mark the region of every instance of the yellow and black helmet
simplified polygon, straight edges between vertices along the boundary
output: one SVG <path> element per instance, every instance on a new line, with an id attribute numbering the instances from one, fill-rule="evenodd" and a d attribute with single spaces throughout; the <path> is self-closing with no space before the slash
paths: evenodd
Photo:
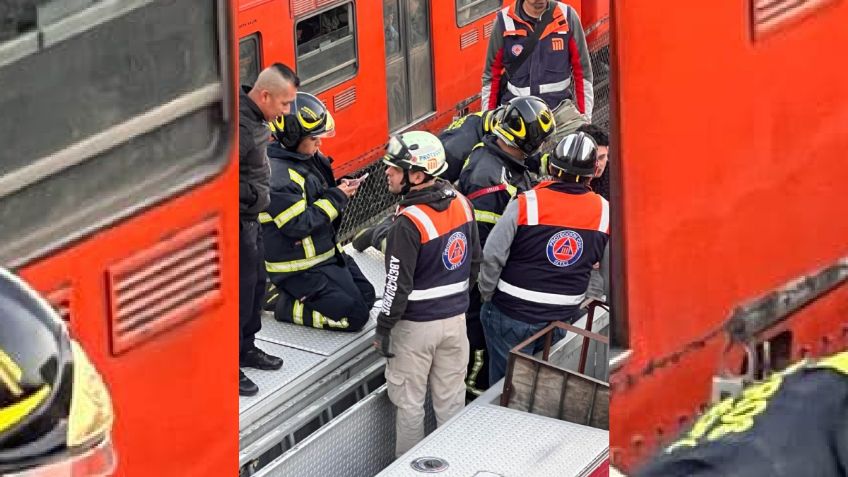
<path id="1" fill-rule="evenodd" d="M 482 131 L 484 134 L 492 132 L 496 123 L 502 115 L 506 107 L 505 105 L 501 105 L 495 109 L 484 111 L 482 114 Z"/>
<path id="2" fill-rule="evenodd" d="M 71 339 L 64 324 L 50 306 L 17 277 L 0 267 L 0 476 L 110 475 L 115 466 L 110 436 L 113 417 L 111 400 L 102 380 L 79 345 Z"/>
<path id="3" fill-rule="evenodd" d="M 493 133 L 509 145 L 517 148 L 529 156 L 536 152 L 546 139 L 554 133 L 556 126 L 553 114 L 545 102 L 534 96 L 522 96 L 511 99 L 501 115 L 495 117 L 495 124 L 493 128 Z"/>
<path id="4" fill-rule="evenodd" d="M 331 114 L 324 104 L 318 98 L 311 94 L 298 91 L 295 102 L 292 106 L 290 114 L 279 117 L 269 123 L 269 127 L 275 139 L 288 149 L 296 149 L 304 137 L 331 137 L 335 135 L 335 123 Z"/>

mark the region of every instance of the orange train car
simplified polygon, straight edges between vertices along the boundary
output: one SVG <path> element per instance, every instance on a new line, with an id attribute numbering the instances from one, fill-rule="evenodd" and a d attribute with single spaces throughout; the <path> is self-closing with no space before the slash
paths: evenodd
<path id="1" fill-rule="evenodd" d="M 315 94 L 328 105 L 338 125 L 336 137 L 324 145 L 327 153 L 333 157 L 337 175 L 347 174 L 371 164 L 381 152 L 390 133 L 411 128 L 439 131 L 458 115 L 478 110 L 482 68 L 496 11 L 501 7 L 501 0 L 386 0 L 380 1 L 322 0 L 239 0 L 238 36 L 242 84 L 250 84 L 261 69 L 275 62 L 283 62 L 295 68 L 302 80 L 302 90 Z M 585 9 L 589 16 L 580 18 L 587 27 L 606 17 L 609 2 L 596 0 L 568 1 L 580 14 Z M 596 37 L 605 32 L 606 22 L 602 21 Z"/>
<path id="2" fill-rule="evenodd" d="M 236 184 L 238 176 L 236 138 L 237 96 L 234 24 L 235 5 L 226 0 L 195 2 L 43 2 L 31 12 L 37 22 L 23 25 L 0 45 L 0 52 L 14 48 L 15 55 L 0 54 L 0 111 L 0 137 L 4 146 L 0 163 L 0 263 L 17 271 L 55 305 L 102 374 L 112 396 L 115 412 L 113 436 L 118 458 L 117 476 L 223 475 L 237 467 L 237 403 L 235 385 L 238 254 Z"/>
<path id="3" fill-rule="evenodd" d="M 848 166 L 838 158 L 848 149 L 848 71 L 833 56 L 833 49 L 848 44 L 848 3 L 836 1 L 799 2 L 750 0 L 699 5 L 671 0 L 657 0 L 647 6 L 640 0 L 612 1 L 613 139 L 613 270 L 614 342 L 619 348 L 613 359 L 611 449 L 613 464 L 629 472 L 675 436 L 711 398 L 714 376 L 747 372 L 758 375 L 804 357 L 830 354 L 848 346 L 848 223 L 845 217 Z"/>

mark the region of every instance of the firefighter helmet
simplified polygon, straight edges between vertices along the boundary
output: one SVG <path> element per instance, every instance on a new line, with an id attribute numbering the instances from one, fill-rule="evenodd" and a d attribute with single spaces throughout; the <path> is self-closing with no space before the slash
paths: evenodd
<path id="1" fill-rule="evenodd" d="M 493 132 L 494 127 L 497 122 L 504 112 L 505 107 L 506 106 L 502 105 L 497 108 L 492 110 L 484 111 L 482 114 L 482 130 L 484 134 L 487 133 Z"/>
<path id="2" fill-rule="evenodd" d="M 112 423 L 112 406 L 107 390 L 80 346 L 70 338 L 64 323 L 45 301 L 14 275 L 0 268 L 0 406 L 0 476 L 78 475 L 74 471 L 85 468 L 89 475 L 109 475 L 114 468 L 114 458 L 109 437 Z"/>
<path id="3" fill-rule="evenodd" d="M 550 166 L 563 172 L 577 176 L 586 176 L 590 177 L 594 175 L 597 158 L 597 146 L 591 136 L 584 132 L 577 132 L 566 136 L 558 143 L 550 160 Z"/>
<path id="4" fill-rule="evenodd" d="M 290 114 L 276 118 L 268 124 L 275 139 L 288 149 L 296 149 L 303 138 L 308 137 L 333 137 L 335 133 L 335 123 L 331 114 L 324 104 L 318 98 L 311 94 L 298 91 L 295 102 L 292 106 Z"/>
<path id="5" fill-rule="evenodd" d="M 406 171 L 418 171 L 423 172 L 432 177 L 436 177 L 443 173 L 448 167 L 444 148 L 440 140 L 431 133 L 424 131 L 410 131 L 398 136 L 393 136 L 386 147 L 386 153 L 383 158 L 384 163 L 401 168 Z"/>
<path id="6" fill-rule="evenodd" d="M 548 137 L 554 133 L 556 127 L 553 113 L 544 101 L 534 96 L 522 96 L 511 99 L 506 106 L 501 116 L 496 118 L 493 133 L 509 145 L 517 148 L 527 155 L 535 153 Z"/>

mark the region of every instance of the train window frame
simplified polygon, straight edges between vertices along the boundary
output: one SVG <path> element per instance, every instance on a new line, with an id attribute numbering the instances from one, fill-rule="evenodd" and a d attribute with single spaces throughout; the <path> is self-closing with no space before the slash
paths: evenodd
<path id="1" fill-rule="evenodd" d="M 0 79 L 22 86 L 0 98 L 0 105 L 20 113 L 2 127 L 7 136 L 18 137 L 10 154 L 18 160 L 0 162 L 0 224 L 0 264 L 12 268 L 23 266 L 219 177 L 230 163 L 235 122 L 232 110 L 236 102 L 231 42 L 228 32 L 232 27 L 227 0 L 210 0 L 200 9 L 194 8 L 191 18 L 176 18 L 189 5 L 184 2 L 165 4 L 148 0 L 126 0 L 122 2 L 96 2 L 66 16 L 56 16 L 31 31 L 41 39 L 37 48 L 0 61 Z M 170 52 L 183 62 L 165 71 L 161 66 Z M 157 35 L 141 35 L 152 22 L 161 26 Z M 24 37 L 0 43 L 0 51 L 13 46 Z M 91 111 L 103 111 L 86 122 L 80 118 Z M 67 95 L 56 83 L 72 88 L 75 94 Z M 55 91 L 61 96 L 54 98 L 49 91 Z M 54 111 L 45 119 L 44 110 Z M 64 72 L 55 75 L 50 68 Z"/>
<path id="2" fill-rule="evenodd" d="M 239 84 L 241 85 L 252 86 L 263 68 L 262 59 L 262 42 L 260 33 L 257 32 L 239 39 Z M 252 61 L 256 68 L 254 76 L 249 81 L 245 81 L 242 77 L 242 65 L 241 61 L 242 55 L 242 44 L 246 44 L 252 42 L 254 47 L 250 49 Z"/>
<path id="3" fill-rule="evenodd" d="M 343 2 L 338 2 L 295 19 L 293 33 L 296 69 L 301 81 L 300 90 L 316 93 L 322 92 L 339 85 L 352 79 L 358 75 L 360 64 L 359 58 L 358 37 L 356 10 L 356 2 L 350 0 Z M 349 35 L 336 39 L 324 44 L 319 43 L 317 48 L 301 54 L 298 50 L 298 43 L 297 34 L 298 26 L 307 21 L 315 19 L 326 13 L 344 7 L 348 8 L 348 23 Z M 340 63 L 333 61 L 334 67 L 309 76 L 303 72 L 303 61 L 319 57 L 325 52 L 343 43 L 350 37 L 353 45 L 353 58 Z M 348 70 L 349 66 L 353 66 L 353 70 Z"/>
<path id="4" fill-rule="evenodd" d="M 465 27 L 501 9 L 502 8 L 502 4 L 501 0 L 455 0 L 455 19 L 458 27 Z M 484 4 L 488 2 L 494 2 L 498 4 L 494 9 L 486 11 L 475 16 L 471 16 L 464 22 L 460 20 L 460 11 L 469 10 L 475 6 Z M 466 1 L 469 3 L 461 6 L 460 4 Z"/>

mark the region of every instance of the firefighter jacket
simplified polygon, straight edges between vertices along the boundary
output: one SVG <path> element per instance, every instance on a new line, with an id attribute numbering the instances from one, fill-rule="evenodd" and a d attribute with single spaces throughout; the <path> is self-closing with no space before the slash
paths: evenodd
<path id="1" fill-rule="evenodd" d="M 313 267 L 337 259 L 336 232 L 341 220 L 340 216 L 349 199 L 335 184 L 330 160 L 319 153 L 312 156 L 306 156 L 286 150 L 277 142 L 268 147 L 271 169 L 270 206 L 258 216 L 264 233 L 266 269 L 271 279 L 284 278 Z"/>
<path id="2" fill-rule="evenodd" d="M 580 304 L 584 301 L 593 265 L 601 261 L 609 236 L 609 206 L 607 201 L 581 183 L 543 182 L 533 189 L 518 195 L 517 199 L 509 204 L 503 218 L 494 228 L 485 247 L 479 287 L 484 301 L 491 299 L 498 309 L 511 318 L 530 323 L 558 321 L 577 315 Z"/>
<path id="3" fill-rule="evenodd" d="M 401 200 L 386 241 L 385 260 L 387 274 L 382 309 L 377 321 L 377 333 L 387 336 L 398 320 L 431 321 L 448 318 L 464 313 L 469 305 L 469 287 L 474 286 L 482 254 L 470 203 L 445 181 L 437 180 L 433 186 L 412 191 Z"/>
<path id="4" fill-rule="evenodd" d="M 692 428 L 634 475 L 638 477 L 697 477 L 716 476 L 739 477 L 788 477 L 793 476 L 844 477 L 848 468 L 848 352 L 843 352 L 817 361 L 804 361 L 745 389 L 740 396 L 727 398 L 716 404 L 696 420 Z"/>
<path id="5" fill-rule="evenodd" d="M 263 114 L 259 108 L 247 94 L 250 88 L 243 86 L 239 100 L 239 192 L 240 214 L 241 219 L 254 220 L 269 204 L 269 181 L 270 175 L 266 149 L 271 134 L 265 124 Z"/>
<path id="6" fill-rule="evenodd" d="M 446 128 L 439 136 L 445 150 L 448 169 L 439 177 L 453 183 L 458 179 L 464 163 L 474 146 L 480 143 L 485 131 L 483 126 L 482 112 L 477 112 L 459 118 Z"/>
<path id="7" fill-rule="evenodd" d="M 528 169 L 525 164 L 516 160 L 499 148 L 495 136 L 489 134 L 483 138 L 482 146 L 475 147 L 469 156 L 467 163 L 460 175 L 458 190 L 472 202 L 481 240 L 481 244 L 485 245 L 489 232 L 500 218 L 507 204 L 517 193 L 530 189 L 532 184 Z"/>
<path id="8" fill-rule="evenodd" d="M 591 118 L 594 100 L 592 65 L 582 26 L 578 15 L 573 8 L 561 2 L 549 1 L 548 12 L 537 21 L 527 17 L 523 11 L 522 0 L 517 0 L 498 11 L 488 48 L 486 60 L 482 76 L 481 107 L 485 110 L 493 109 L 517 96 L 534 95 L 544 100 L 552 110 L 564 100 L 572 99 L 580 112 Z M 515 60 L 520 56 L 528 42 L 528 35 L 536 29 L 541 29 L 538 42 L 531 53 L 521 63 L 511 76 L 509 72 L 516 67 Z M 549 23 L 541 23 L 549 16 L 553 17 Z"/>

